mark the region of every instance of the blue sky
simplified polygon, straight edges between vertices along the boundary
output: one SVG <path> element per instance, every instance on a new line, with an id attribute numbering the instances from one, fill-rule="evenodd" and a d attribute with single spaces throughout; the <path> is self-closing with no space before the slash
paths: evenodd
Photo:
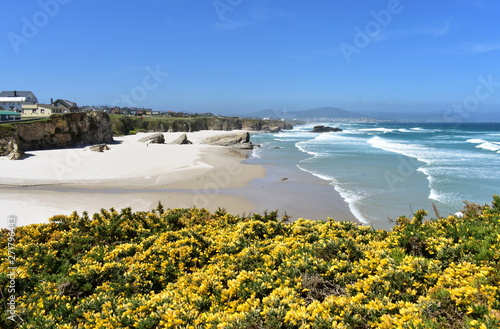
<path id="1" fill-rule="evenodd" d="M 324 106 L 335 106 L 354 111 L 386 110 L 391 111 L 417 110 L 426 111 L 440 111 L 475 96 L 482 80 L 490 81 L 489 87 L 482 87 L 479 111 L 500 110 L 500 2 L 493 0 L 376 0 L 307 0 L 144 0 L 140 1 L 50 0 L 6 1 L 0 25 L 0 90 L 33 90 L 41 102 L 49 102 L 51 97 L 75 100 L 81 105 L 131 105 L 156 109 L 229 114 L 245 113 L 272 108 L 292 111 Z"/>

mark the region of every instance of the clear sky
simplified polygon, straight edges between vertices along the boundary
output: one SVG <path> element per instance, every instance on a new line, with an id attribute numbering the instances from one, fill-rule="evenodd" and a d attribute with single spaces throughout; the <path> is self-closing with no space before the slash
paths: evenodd
<path id="1" fill-rule="evenodd" d="M 273 108 L 280 110 L 300 110 L 323 106 L 335 106 L 350 110 L 400 110 L 409 109 L 436 110 L 480 98 L 481 110 L 500 110 L 500 1 L 494 0 L 243 0 L 149 0 L 133 1 L 81 0 L 4 1 L 0 26 L 0 90 L 32 90 L 42 103 L 59 98 L 77 101 L 79 105 L 113 105 L 148 107 L 155 109 L 228 114 L 244 113 Z"/>

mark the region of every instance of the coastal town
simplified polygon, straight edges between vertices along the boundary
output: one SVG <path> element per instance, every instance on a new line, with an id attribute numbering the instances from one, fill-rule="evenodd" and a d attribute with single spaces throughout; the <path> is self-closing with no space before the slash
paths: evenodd
<path id="1" fill-rule="evenodd" d="M 118 114 L 136 116 L 168 116 L 177 117 L 200 116 L 213 116 L 213 113 L 200 113 L 190 114 L 182 112 L 164 111 L 160 111 L 149 108 L 128 107 L 108 106 L 81 106 L 80 108 L 76 102 L 65 99 L 55 99 L 51 98 L 49 103 L 40 103 L 33 91 L 2 91 L 0 94 L 0 121 L 15 121 L 39 118 L 44 117 L 48 117 L 53 114 L 60 114 L 99 111 L 105 112 L 109 114 Z"/>

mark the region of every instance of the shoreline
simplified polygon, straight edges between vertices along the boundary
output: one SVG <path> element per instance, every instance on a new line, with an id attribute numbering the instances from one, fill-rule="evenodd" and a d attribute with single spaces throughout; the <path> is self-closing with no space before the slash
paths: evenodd
<path id="1" fill-rule="evenodd" d="M 140 174 L 129 178 L 115 177 L 105 179 L 96 171 L 103 162 L 99 157 L 107 154 L 87 154 L 84 159 L 86 167 L 77 168 L 85 173 L 74 172 L 74 176 L 87 179 L 64 180 L 56 179 L 40 166 L 47 179 L 19 179 L 19 174 L 12 180 L 0 177 L 0 192 L 2 196 L 0 203 L 1 217 L 18 216 L 18 226 L 36 223 L 47 223 L 49 218 L 56 215 L 70 215 L 74 210 L 81 214 L 84 210 L 91 214 L 110 208 L 120 209 L 130 207 L 134 211 L 149 211 L 156 208 L 160 200 L 165 208 L 189 208 L 194 206 L 212 211 L 222 208 L 234 215 L 261 213 L 278 209 L 280 216 L 290 215 L 293 219 L 304 218 L 325 220 L 330 217 L 340 221 L 352 221 L 360 223 L 349 210 L 341 196 L 332 186 L 301 170 L 248 163 L 249 151 L 198 144 L 207 135 L 232 133 L 220 131 L 206 131 L 187 134 L 194 145 L 149 145 L 146 150 L 144 145 L 135 143 L 135 138 L 120 138 L 118 143 L 110 145 L 117 153 L 108 159 L 120 161 L 122 172 L 116 172 L 115 176 L 132 171 Z M 80 149 L 65 149 L 63 150 L 36 151 L 36 155 L 29 159 L 32 164 L 25 162 L 23 166 L 27 168 L 36 163 L 51 164 L 71 152 L 85 152 Z M 176 162 L 154 167 L 155 155 L 150 150 L 158 151 L 162 147 L 170 152 L 166 159 L 174 158 Z M 130 167 L 141 163 L 145 160 L 153 168 L 145 173 Z M 177 138 L 180 133 L 165 133 L 166 141 Z M 136 157 L 128 162 L 127 166 L 123 165 L 123 154 Z M 49 159 L 49 163 L 44 163 L 42 158 Z M 154 157 L 144 159 L 141 155 Z M 6 163 L 0 161 L 0 168 Z M 282 182 L 282 176 L 289 178 Z M 95 173 L 97 178 L 91 179 Z M 134 154 L 134 149 L 140 153 Z M 0 227 L 5 227 L 6 221 Z"/>

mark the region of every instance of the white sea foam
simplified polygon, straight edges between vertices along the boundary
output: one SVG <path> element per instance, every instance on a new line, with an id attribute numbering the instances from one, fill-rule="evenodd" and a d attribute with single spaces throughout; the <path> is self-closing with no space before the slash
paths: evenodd
<path id="1" fill-rule="evenodd" d="M 297 142 L 295 145 L 300 151 L 311 155 L 315 157 L 319 156 L 320 153 L 315 152 L 307 150 L 305 147 L 305 142 Z"/>
<path id="2" fill-rule="evenodd" d="M 252 157 L 257 158 L 261 158 L 261 154 L 262 152 L 261 148 L 257 148 L 257 147 L 252 150 Z"/>
<path id="3" fill-rule="evenodd" d="M 432 154 L 433 150 L 418 144 L 408 144 L 391 141 L 376 136 L 368 140 L 368 142 L 372 147 L 381 149 L 387 151 L 404 155 L 410 157 L 415 158 L 420 161 L 428 164 L 432 163 L 432 159 L 428 155 Z"/>
<path id="4" fill-rule="evenodd" d="M 388 133 L 393 132 L 398 130 L 396 129 L 392 129 L 380 127 L 381 128 L 371 128 L 359 129 L 359 131 L 368 132 L 377 132 Z"/>
<path id="5" fill-rule="evenodd" d="M 496 143 L 486 142 L 482 144 L 476 146 L 476 148 L 479 148 L 488 150 L 496 152 L 500 150 L 500 144 Z"/>
<path id="6" fill-rule="evenodd" d="M 475 147 L 478 148 L 483 149 L 495 152 L 498 152 L 500 149 L 500 143 L 496 142 L 490 142 L 483 139 L 470 139 L 466 141 L 473 144 L 480 144 Z"/>
<path id="7" fill-rule="evenodd" d="M 301 170 L 308 173 L 313 175 L 323 180 L 330 182 L 334 189 L 340 194 L 343 199 L 347 204 L 352 214 L 361 222 L 368 225 L 371 222 L 363 216 L 361 212 L 359 207 L 359 203 L 366 197 L 363 193 L 359 192 L 353 192 L 341 187 L 340 185 L 334 177 L 321 174 L 308 170 L 304 168 L 298 164 L 297 167 Z"/>
<path id="8" fill-rule="evenodd" d="M 482 139 L 469 139 L 465 142 L 476 144 L 481 144 L 486 142 L 488 142 Z"/>

